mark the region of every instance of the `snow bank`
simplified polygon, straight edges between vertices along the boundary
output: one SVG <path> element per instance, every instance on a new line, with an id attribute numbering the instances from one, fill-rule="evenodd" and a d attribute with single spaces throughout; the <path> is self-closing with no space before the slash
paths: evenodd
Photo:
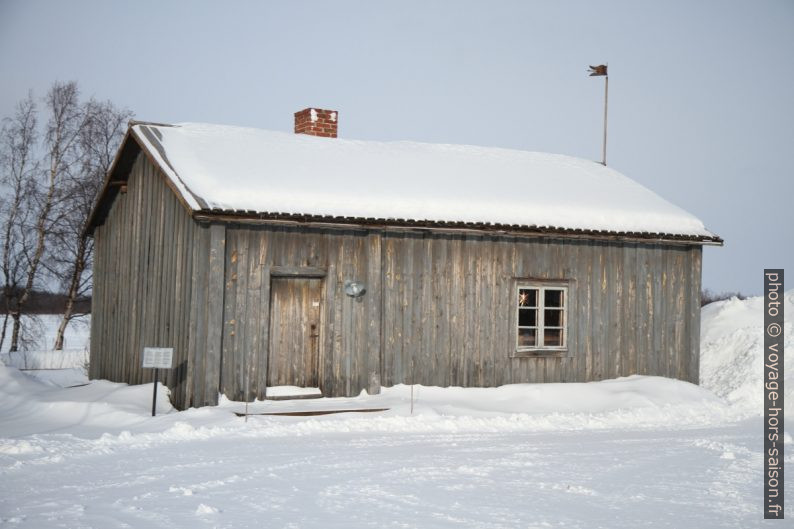
<path id="1" fill-rule="evenodd" d="M 8 437 L 38 433 L 67 432 L 71 434 L 92 436 L 99 435 L 109 430 L 118 430 L 140 424 L 151 414 L 152 384 L 132 386 L 102 381 L 95 381 L 84 386 L 63 388 L 42 382 L 14 368 L 0 366 L 0 423 L 2 427 L 1 436 Z M 157 413 L 167 413 L 173 410 L 168 397 L 168 389 L 159 384 Z"/>
<path id="2" fill-rule="evenodd" d="M 733 299 L 711 303 L 703 308 L 701 314 L 701 385 L 728 402 L 737 412 L 747 415 L 763 414 L 763 313 L 763 297 L 755 297 L 744 300 Z M 784 295 L 784 338 L 785 410 L 789 415 L 794 409 L 794 327 L 791 322 L 794 311 L 794 289 Z"/>
<path id="3" fill-rule="evenodd" d="M 405 142 L 381 142 L 323 138 L 247 128 L 184 122 L 175 126 L 135 125 L 132 130 L 155 158 L 191 207 L 198 210 L 202 201 L 210 208 L 367 218 L 479 222 L 546 227 L 712 236 L 699 219 L 670 203 L 643 186 L 612 169 L 595 162 L 561 155 L 486 147 Z"/>
<path id="4" fill-rule="evenodd" d="M 160 384 L 157 419 L 150 418 L 151 385 L 130 386 L 94 380 L 88 386 L 62 389 L 45 385 L 12 368 L 0 368 L 0 419 L 5 437 L 16 437 L 47 432 L 66 432 L 79 437 L 104 437 L 106 442 L 129 443 L 132 436 L 145 444 L 200 437 L 252 435 L 272 437 L 328 432 L 492 432 L 664 427 L 677 427 L 724 422 L 730 413 L 727 407 L 706 390 L 685 382 L 657 377 L 635 376 L 602 382 L 558 384 L 521 384 L 492 388 L 442 388 L 414 386 L 413 413 L 411 413 L 411 386 L 386 387 L 379 396 L 363 394 L 353 398 L 326 398 L 295 401 L 258 401 L 250 404 L 248 410 L 251 414 L 296 411 L 389 408 L 385 413 L 350 413 L 310 417 L 252 415 L 246 423 L 233 414 L 245 410 L 245 404 L 222 398 L 219 406 L 176 412 L 168 403 L 167 390 Z"/>

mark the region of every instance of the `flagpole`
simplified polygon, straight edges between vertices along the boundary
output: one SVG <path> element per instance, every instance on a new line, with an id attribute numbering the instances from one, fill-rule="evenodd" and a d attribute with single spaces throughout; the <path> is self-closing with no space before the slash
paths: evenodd
<path id="1" fill-rule="evenodd" d="M 589 76 L 605 76 L 604 116 L 604 125 L 602 149 L 602 165 L 606 166 L 606 155 L 607 133 L 608 94 L 608 64 L 602 64 L 595 66 L 589 66 Z"/>
<path id="2" fill-rule="evenodd" d="M 606 167 L 606 155 L 607 133 L 607 121 L 608 99 L 608 73 L 605 77 L 605 92 L 604 115 L 604 129 L 603 134 L 602 157 L 602 164 Z"/>

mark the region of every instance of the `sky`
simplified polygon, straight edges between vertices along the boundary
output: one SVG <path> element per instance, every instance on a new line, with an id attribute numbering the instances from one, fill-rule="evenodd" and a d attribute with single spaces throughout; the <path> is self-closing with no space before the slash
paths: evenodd
<path id="1" fill-rule="evenodd" d="M 607 164 L 703 220 L 707 228 L 725 239 L 725 246 L 704 249 L 703 286 L 711 290 L 762 294 L 763 268 L 794 268 L 793 158 L 794 154 L 794 2 L 789 0 L 665 1 L 358 1 L 314 2 L 88 1 L 0 0 L 0 116 L 8 116 L 30 89 L 40 98 L 54 81 L 77 80 L 84 97 L 108 99 L 135 112 L 136 119 L 163 122 L 207 122 L 291 131 L 294 111 L 311 106 L 339 110 L 339 136 L 355 139 L 402 140 L 492 146 L 559 153 L 600 161 L 603 120 L 603 78 L 587 77 L 587 66 L 608 63 L 610 72 Z"/>

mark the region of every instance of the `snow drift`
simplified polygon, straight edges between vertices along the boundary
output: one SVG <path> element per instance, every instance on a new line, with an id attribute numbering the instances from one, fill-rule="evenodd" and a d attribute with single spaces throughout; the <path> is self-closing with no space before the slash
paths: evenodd
<path id="1" fill-rule="evenodd" d="M 759 296 L 741 300 L 737 298 L 712 303 L 704 307 L 701 314 L 701 385 L 729 403 L 736 412 L 742 415 L 759 415 L 763 413 L 763 330 L 764 298 Z M 784 294 L 784 355 L 785 411 L 790 414 L 794 408 L 794 329 L 791 318 L 794 313 L 794 290 L 790 290 Z"/>

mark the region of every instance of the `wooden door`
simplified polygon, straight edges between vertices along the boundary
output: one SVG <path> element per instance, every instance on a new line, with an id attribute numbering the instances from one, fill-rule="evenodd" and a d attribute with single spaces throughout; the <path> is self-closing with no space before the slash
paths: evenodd
<path id="1" fill-rule="evenodd" d="M 286 385 L 305 387 L 319 387 L 319 358 L 322 279 L 300 278 L 273 278 L 271 285 L 271 296 L 267 383 L 268 387 Z"/>

